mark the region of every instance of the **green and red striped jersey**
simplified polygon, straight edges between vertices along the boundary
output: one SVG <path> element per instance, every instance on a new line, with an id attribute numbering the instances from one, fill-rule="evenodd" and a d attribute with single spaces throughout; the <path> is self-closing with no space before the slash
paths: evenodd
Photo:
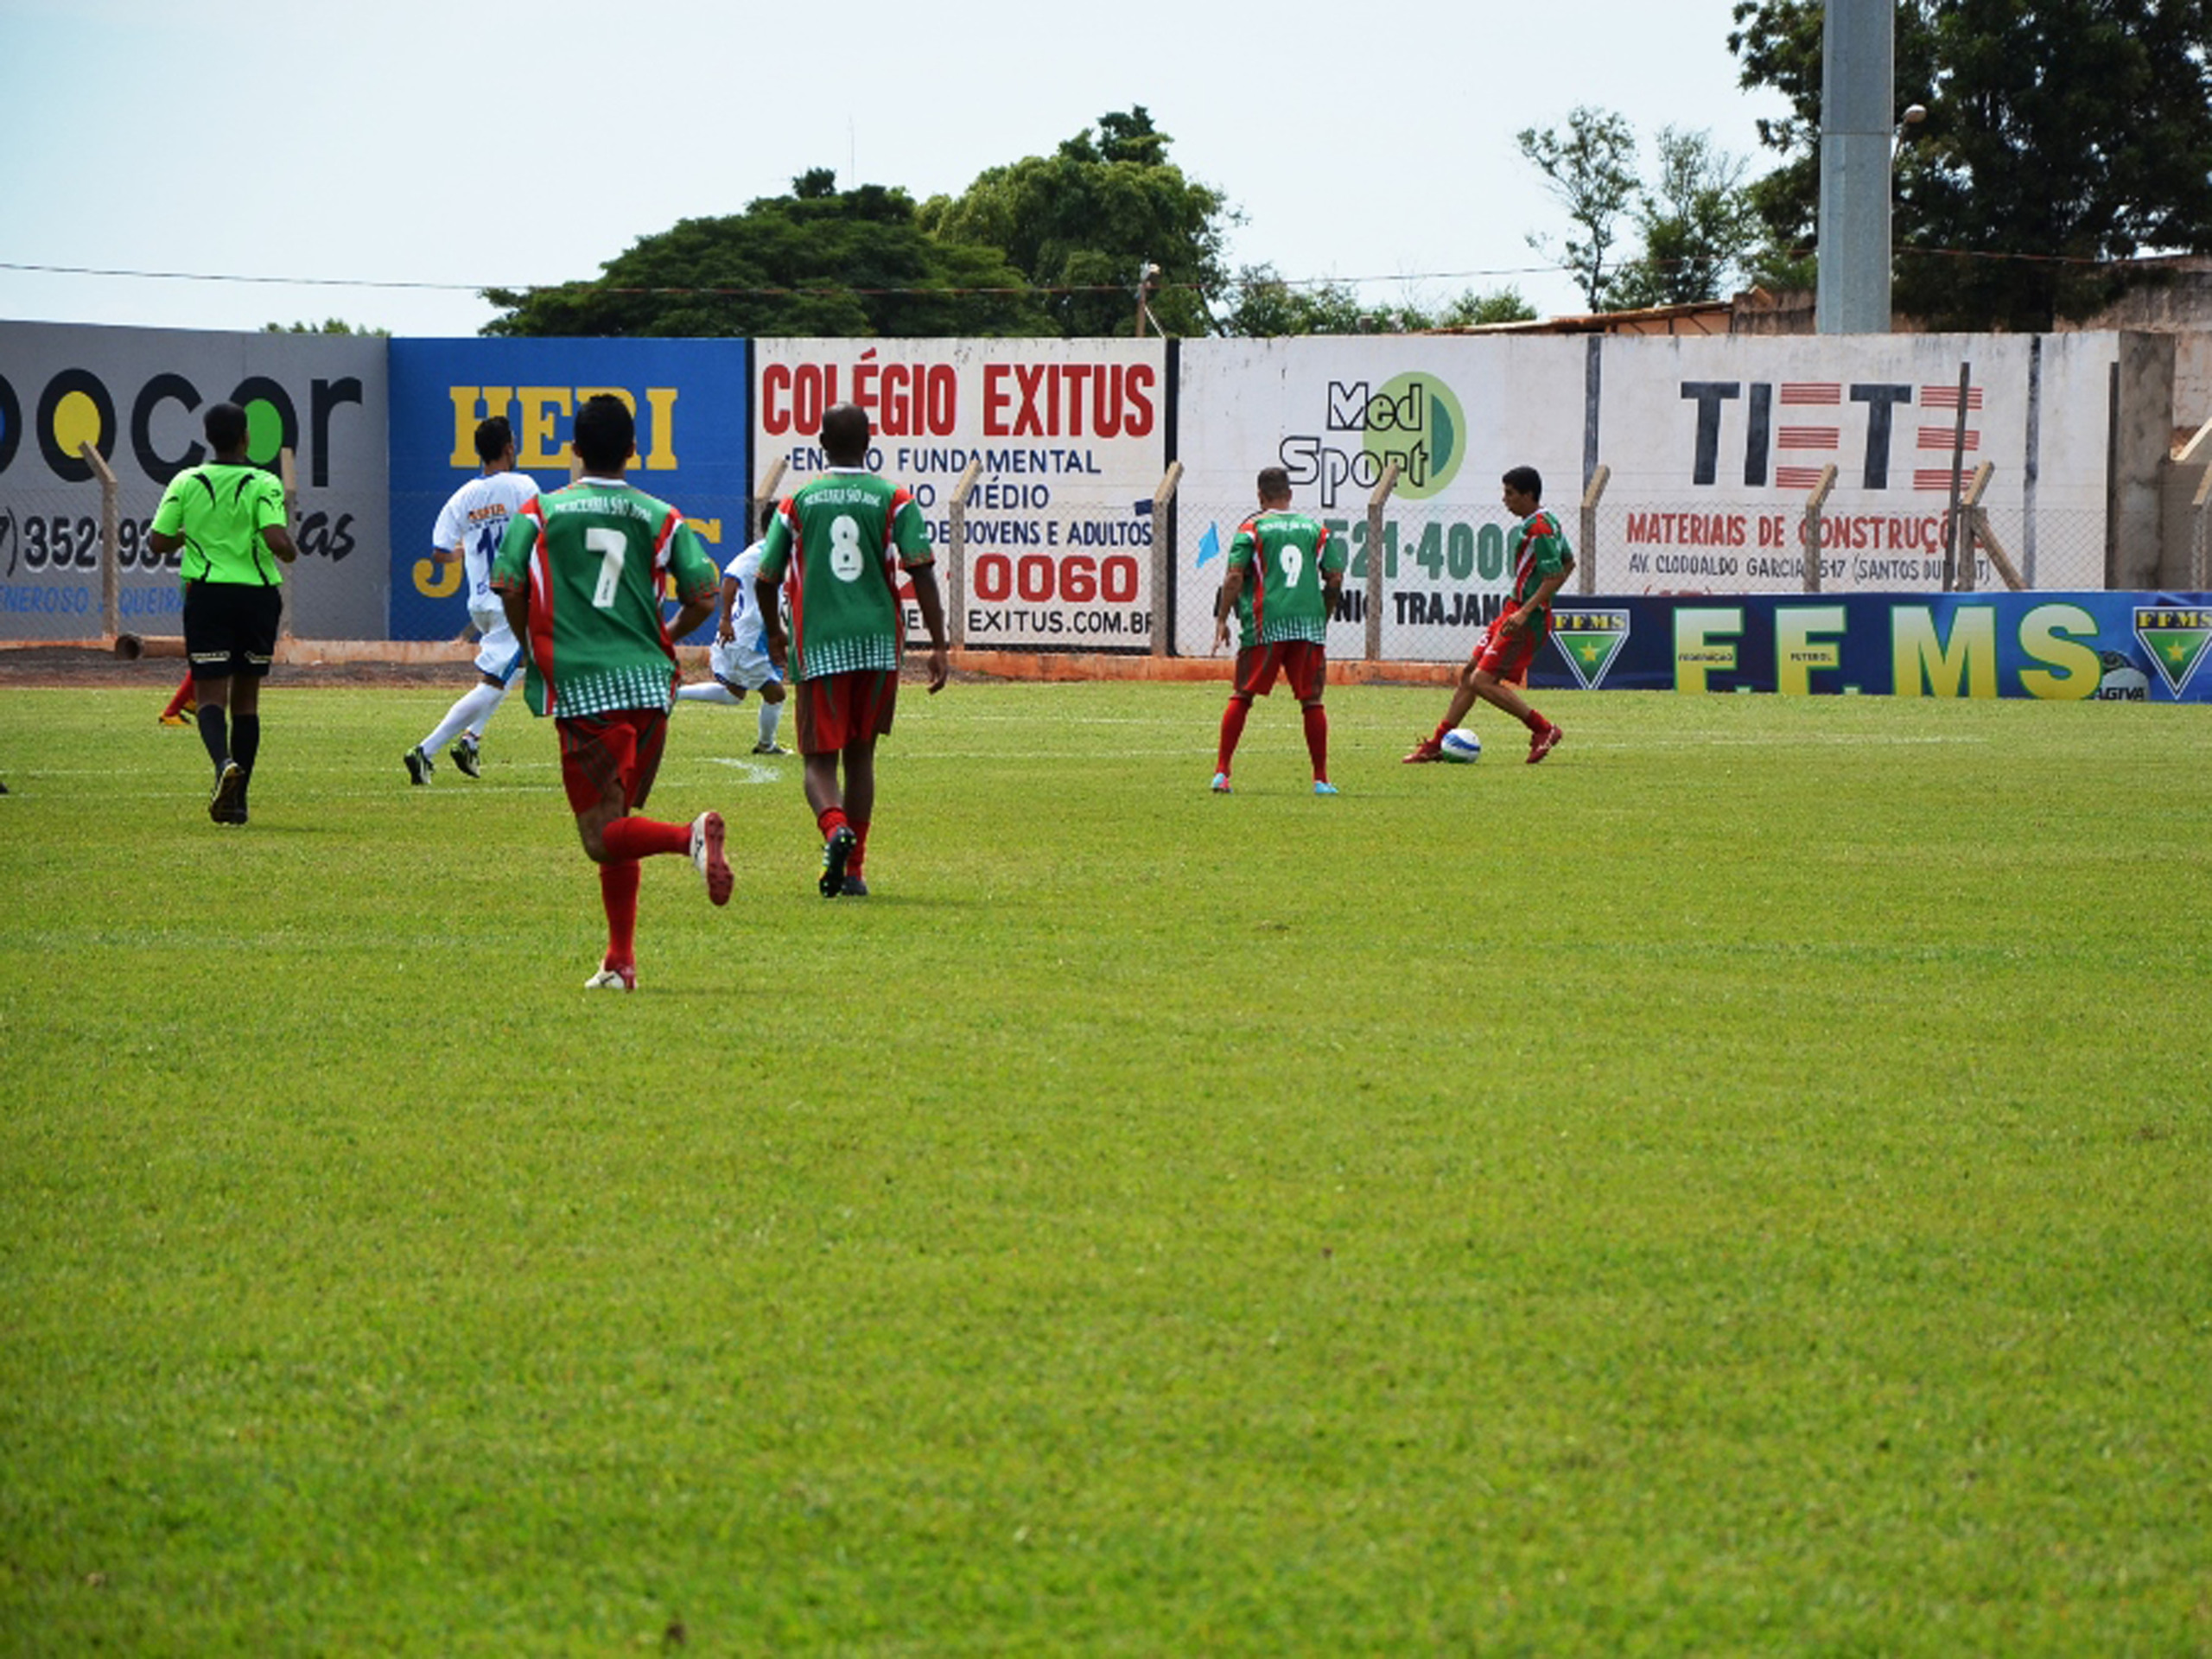
<path id="1" fill-rule="evenodd" d="M 899 571 L 930 566 L 934 559 L 921 509 L 910 491 L 862 468 L 835 468 L 801 486 L 779 506 L 767 534 L 760 569 L 761 579 L 781 585 L 789 602 L 793 681 L 843 672 L 897 670 L 903 631 L 896 587 Z"/>
<path id="2" fill-rule="evenodd" d="M 675 656 L 660 606 L 664 574 L 681 601 L 711 601 L 719 592 L 719 574 L 675 507 L 614 479 L 587 476 L 568 487 L 538 496 L 514 515 L 493 565 L 491 585 L 495 592 L 527 594 L 529 604 L 525 693 L 533 713 L 574 718 L 625 709 L 670 708 Z"/>
<path id="3" fill-rule="evenodd" d="M 1290 510 L 1264 510 L 1248 518 L 1237 529 L 1229 551 L 1229 568 L 1248 572 L 1238 601 L 1242 649 L 1294 639 L 1325 645 L 1330 611 L 1324 580 L 1325 573 L 1342 573 L 1346 563 L 1341 543 L 1319 521 Z"/>

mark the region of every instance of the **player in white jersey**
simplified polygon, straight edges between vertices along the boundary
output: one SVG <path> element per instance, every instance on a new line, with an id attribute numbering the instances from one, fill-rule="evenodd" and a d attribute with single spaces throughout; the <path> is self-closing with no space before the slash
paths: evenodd
<path id="1" fill-rule="evenodd" d="M 499 598 L 489 588 L 491 565 L 512 518 L 540 492 L 531 475 L 515 471 L 516 449 L 508 420 L 501 415 L 480 423 L 474 439 L 483 472 L 455 492 L 440 514 L 433 531 L 433 558 L 440 564 L 463 562 L 470 619 L 480 636 L 477 684 L 454 702 L 431 733 L 403 757 L 410 779 L 416 786 L 429 783 L 434 768 L 432 755 L 448 741 L 458 737 L 450 753 L 455 766 L 470 779 L 481 776 L 479 747 L 483 732 L 521 664 L 521 653 Z"/>
<path id="2" fill-rule="evenodd" d="M 779 756 L 791 752 L 777 742 L 777 731 L 786 693 L 781 672 L 768 658 L 765 646 L 765 630 L 753 592 L 765 542 L 757 538 L 728 563 L 721 585 L 717 638 L 710 651 L 711 681 L 683 686 L 677 692 L 679 699 L 736 704 L 753 690 L 760 692 L 759 740 L 752 753 Z M 772 501 L 763 508 L 760 523 L 763 537 L 776 512 Z"/>

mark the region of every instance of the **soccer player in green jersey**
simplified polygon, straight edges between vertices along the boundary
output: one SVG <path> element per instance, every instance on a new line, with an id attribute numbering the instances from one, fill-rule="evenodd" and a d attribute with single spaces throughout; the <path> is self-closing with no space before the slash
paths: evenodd
<path id="1" fill-rule="evenodd" d="M 892 730 L 905 628 L 897 584 L 901 570 L 912 576 L 916 601 L 931 640 L 928 690 L 941 690 L 949 673 L 943 609 L 925 524 L 912 493 L 867 470 L 871 424 L 861 407 L 844 403 L 825 411 L 819 436 L 830 468 L 783 501 L 767 533 L 754 588 L 770 660 L 794 682 L 798 742 L 803 759 L 805 796 L 824 839 L 819 890 L 825 898 L 867 896 L 864 863 L 874 799 L 874 753 L 877 740 Z M 787 601 L 791 623 L 787 638 L 777 600 L 779 584 Z"/>
<path id="2" fill-rule="evenodd" d="M 643 857 L 687 854 L 702 874 L 713 904 L 727 904 L 734 881 L 725 855 L 725 820 L 710 810 L 687 825 L 634 816 L 648 799 L 663 753 L 677 667 L 673 644 L 711 614 L 719 587 L 717 574 L 676 508 L 627 485 L 626 465 L 634 453 L 634 417 L 620 399 L 603 394 L 587 400 L 575 419 L 573 445 L 582 474 L 568 487 L 536 497 L 512 518 L 493 564 L 491 582 L 528 662 L 524 694 L 533 714 L 555 717 L 565 789 L 585 852 L 598 865 L 609 944 L 587 988 L 635 989 L 635 930 Z M 664 622 L 659 603 L 663 576 L 671 578 L 682 607 L 672 623 Z"/>
<path id="3" fill-rule="evenodd" d="M 1409 765 L 1439 760 L 1443 737 L 1459 725 L 1478 700 L 1487 702 L 1522 722 L 1531 733 L 1528 764 L 1540 763 L 1562 739 L 1561 729 L 1537 712 L 1517 691 L 1552 626 L 1552 601 L 1575 563 L 1555 516 L 1541 506 L 1541 480 L 1535 468 L 1521 465 L 1503 474 L 1503 504 L 1519 520 L 1508 537 L 1508 551 L 1516 570 L 1511 602 L 1491 624 L 1462 673 L 1443 721 L 1402 759 Z"/>
<path id="4" fill-rule="evenodd" d="M 1230 793 L 1232 760 L 1254 699 L 1269 694 L 1280 672 L 1300 701 L 1316 795 L 1337 794 L 1327 775 L 1327 722 L 1324 705 L 1326 626 L 1337 606 L 1345 562 L 1343 549 L 1318 520 L 1292 511 L 1289 476 L 1282 467 L 1268 467 L 1257 475 L 1260 511 L 1242 523 L 1231 542 L 1227 577 L 1217 604 L 1216 652 L 1226 643 L 1231 611 L 1238 619 L 1241 633 L 1232 692 L 1221 722 L 1214 792 Z"/>
<path id="5" fill-rule="evenodd" d="M 219 402 L 203 416 L 203 429 L 215 459 L 182 470 L 168 482 L 151 522 L 149 546 L 162 556 L 182 548 L 183 626 L 200 734 L 217 774 L 208 813 L 215 823 L 243 825 L 248 821 L 247 793 L 260 742 L 258 691 L 273 663 L 282 611 L 280 563 L 291 563 L 298 555 L 289 530 L 281 481 L 247 459 L 248 417 L 238 404 Z"/>

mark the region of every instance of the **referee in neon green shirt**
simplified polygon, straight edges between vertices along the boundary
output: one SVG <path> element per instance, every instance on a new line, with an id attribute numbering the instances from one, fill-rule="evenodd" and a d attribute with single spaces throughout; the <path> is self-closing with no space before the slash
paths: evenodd
<path id="1" fill-rule="evenodd" d="M 219 825 L 248 822 L 247 792 L 259 743 L 258 690 L 273 662 L 282 608 L 280 564 L 295 562 L 297 550 L 287 528 L 282 485 L 275 476 L 248 461 L 248 417 L 239 406 L 226 402 L 209 407 L 202 426 L 215 459 L 183 470 L 169 482 L 151 522 L 150 547 L 162 556 L 182 548 L 183 628 L 198 704 L 198 728 L 217 775 L 208 813 Z"/>

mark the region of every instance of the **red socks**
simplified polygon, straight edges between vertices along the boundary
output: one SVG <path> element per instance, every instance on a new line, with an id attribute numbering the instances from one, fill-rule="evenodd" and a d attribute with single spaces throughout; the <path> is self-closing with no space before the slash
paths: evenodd
<path id="1" fill-rule="evenodd" d="M 841 827 L 850 828 L 849 823 L 841 805 L 826 808 L 817 813 L 817 826 L 819 832 L 825 842 Z"/>
<path id="2" fill-rule="evenodd" d="M 1540 714 L 1532 709 L 1522 722 L 1532 734 L 1540 734 L 1548 729 L 1550 723 Z"/>
<path id="3" fill-rule="evenodd" d="M 607 825 L 602 834 L 602 841 L 613 861 L 629 862 L 649 856 L 690 852 L 690 825 L 670 823 L 627 816 Z"/>
<path id="4" fill-rule="evenodd" d="M 634 860 L 599 865 L 603 904 L 608 925 L 608 948 L 603 965 L 635 967 L 635 935 L 641 868 Z"/>
<path id="5" fill-rule="evenodd" d="M 1328 723 L 1324 705 L 1316 703 L 1305 706 L 1302 711 L 1304 733 L 1313 767 L 1313 777 L 1316 782 L 1327 781 Z"/>
<path id="6" fill-rule="evenodd" d="M 1222 721 L 1217 765 L 1217 772 L 1224 774 L 1230 772 L 1231 761 L 1250 711 L 1251 704 L 1249 699 L 1231 696 L 1225 709 Z"/>
<path id="7" fill-rule="evenodd" d="M 855 833 L 856 843 L 848 860 L 847 871 L 849 874 L 856 876 L 861 874 L 868 846 L 869 826 L 869 821 L 849 820 L 849 826 Z"/>

